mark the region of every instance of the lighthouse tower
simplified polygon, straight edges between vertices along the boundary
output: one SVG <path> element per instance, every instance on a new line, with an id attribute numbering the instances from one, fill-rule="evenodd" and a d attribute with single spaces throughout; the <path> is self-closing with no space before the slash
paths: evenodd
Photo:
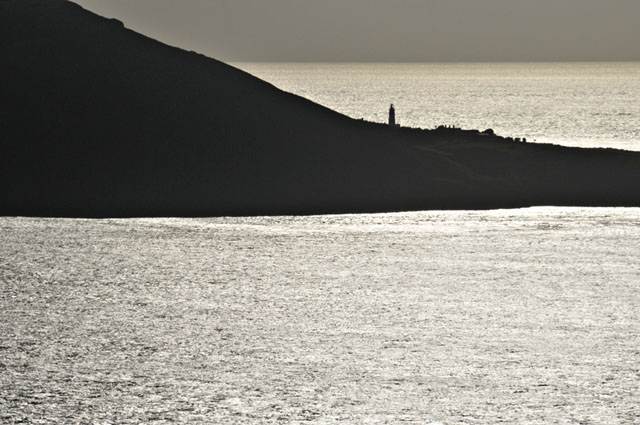
<path id="1" fill-rule="evenodd" d="M 392 126 L 396 126 L 395 109 L 393 104 L 391 104 L 389 111 L 389 125 Z"/>

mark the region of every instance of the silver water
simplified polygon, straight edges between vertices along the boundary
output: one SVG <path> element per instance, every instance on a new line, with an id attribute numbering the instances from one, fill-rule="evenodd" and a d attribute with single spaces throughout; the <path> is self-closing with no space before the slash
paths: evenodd
<path id="1" fill-rule="evenodd" d="M 238 424 L 292 423 L 537 424 L 638 424 L 640 413 L 640 209 L 534 208 L 478 212 L 425 212 L 369 215 L 251 218 L 90 220 L 0 218 L 0 423 L 205 423 Z"/>
<path id="2" fill-rule="evenodd" d="M 235 65 L 286 90 L 300 95 L 352 117 L 386 123 L 389 104 L 394 102 L 400 124 L 411 127 L 432 128 L 443 124 L 483 130 L 492 127 L 499 135 L 526 138 L 531 141 L 586 147 L 608 147 L 640 151 L 640 62 L 608 62 L 604 63 L 353 63 L 345 64 L 317 63 L 239 63 Z"/>

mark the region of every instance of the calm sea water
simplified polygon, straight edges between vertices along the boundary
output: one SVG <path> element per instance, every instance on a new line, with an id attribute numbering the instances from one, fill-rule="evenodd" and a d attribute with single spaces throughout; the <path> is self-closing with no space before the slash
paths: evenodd
<path id="1" fill-rule="evenodd" d="M 640 62 L 624 63 L 402 63 L 377 64 L 281 63 L 239 63 L 235 65 L 287 91 L 295 93 L 352 117 L 386 123 L 389 104 L 395 103 L 398 118 L 403 126 L 433 128 L 441 124 L 455 125 L 470 129 L 492 128 L 500 135 L 525 138 L 534 141 L 586 147 L 609 147 L 640 151 Z"/>
<path id="2" fill-rule="evenodd" d="M 433 212 L 340 216 L 177 219 L 79 220 L 20 218 L 0 218 L 0 423 L 177 423 L 264 424 L 274 423 L 471 424 L 638 424 L 640 408 L 640 209 L 564 208 L 533 208 L 520 210 Z"/>

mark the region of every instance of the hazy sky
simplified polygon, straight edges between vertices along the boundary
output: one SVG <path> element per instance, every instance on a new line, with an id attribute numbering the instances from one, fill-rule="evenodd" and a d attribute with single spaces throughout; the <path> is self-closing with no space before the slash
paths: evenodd
<path id="1" fill-rule="evenodd" d="M 640 60 L 640 0 L 77 0 L 81 5 L 102 15 L 121 19 L 126 26 L 170 44 L 193 50 L 227 61 L 497 61 Z"/>

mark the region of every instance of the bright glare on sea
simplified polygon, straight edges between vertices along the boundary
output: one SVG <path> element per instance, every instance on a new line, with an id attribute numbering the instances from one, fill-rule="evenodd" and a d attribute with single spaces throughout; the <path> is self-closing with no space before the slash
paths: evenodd
<path id="1" fill-rule="evenodd" d="M 328 424 L 368 423 L 375 424 L 638 424 L 640 410 L 640 208 L 533 208 L 520 210 L 433 212 L 334 216 L 251 218 L 86 220 L 22 218 L 0 218 L 0 423 L 193 423 L 232 424 L 307 423 Z"/>
<path id="2" fill-rule="evenodd" d="M 640 151 L 640 62 L 608 63 L 362 63 L 341 64 L 321 63 L 239 63 L 235 65 L 283 89 L 297 94 L 352 117 L 386 123 L 389 104 L 394 102 L 399 122 L 408 127 L 432 128 L 444 124 L 482 130 L 491 128 L 503 136 L 524 137 L 531 141 L 585 147 L 608 147 Z"/>

